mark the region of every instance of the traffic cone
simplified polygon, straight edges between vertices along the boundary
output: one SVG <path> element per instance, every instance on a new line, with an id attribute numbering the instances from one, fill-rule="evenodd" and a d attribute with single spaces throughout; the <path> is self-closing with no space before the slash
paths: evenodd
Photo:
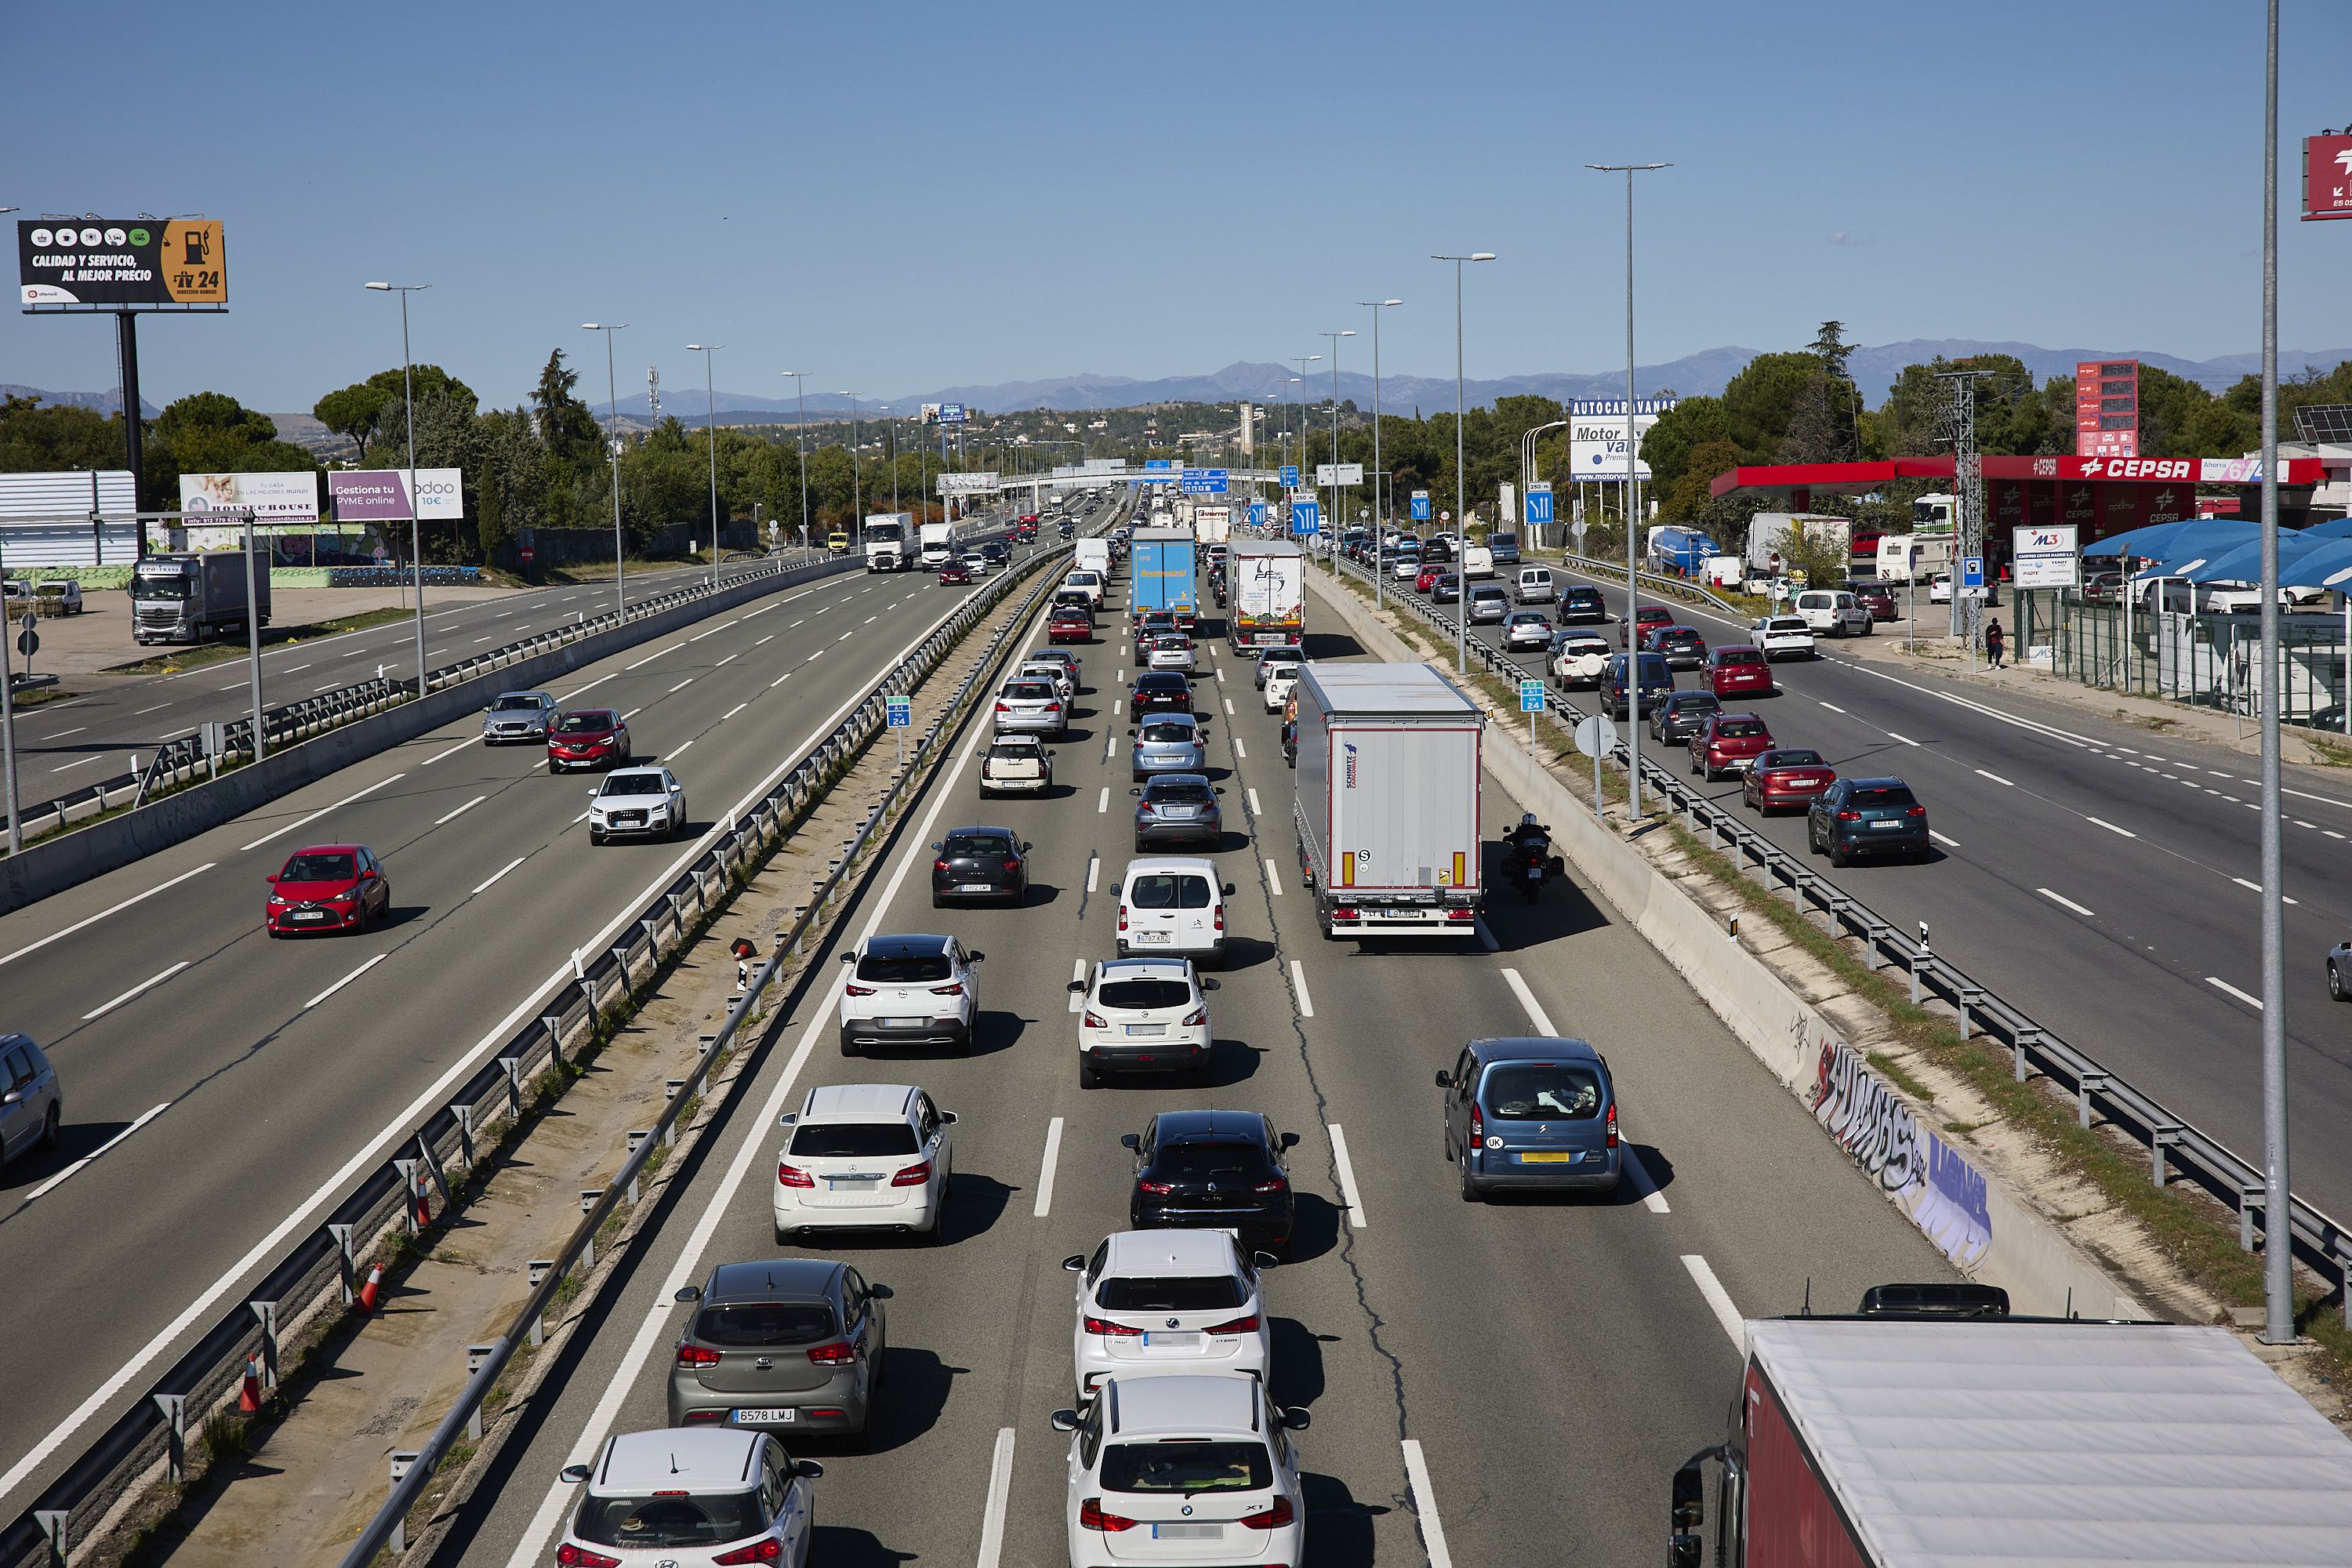
<path id="1" fill-rule="evenodd" d="M 376 1308 L 383 1270 L 383 1263 L 379 1262 L 373 1265 L 357 1298 L 357 1307 L 363 1312 L 373 1312 Z"/>
<path id="2" fill-rule="evenodd" d="M 249 1354 L 244 1371 L 238 1405 L 241 1414 L 257 1414 L 260 1407 L 260 1380 L 259 1359 L 257 1353 Z"/>
<path id="3" fill-rule="evenodd" d="M 414 1215 L 415 1229 L 420 1233 L 428 1228 L 432 1223 L 429 1207 L 429 1201 L 423 1184 L 419 1184 L 413 1193 L 415 1204 Z"/>

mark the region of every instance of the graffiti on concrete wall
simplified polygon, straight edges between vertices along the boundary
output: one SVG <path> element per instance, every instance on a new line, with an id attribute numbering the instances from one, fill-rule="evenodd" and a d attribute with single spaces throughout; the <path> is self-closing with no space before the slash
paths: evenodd
<path id="1" fill-rule="evenodd" d="M 1906 1105 L 1869 1069 L 1863 1054 L 1842 1043 L 1825 1037 L 1820 1042 L 1815 1080 L 1809 1102 L 1819 1122 L 1948 1258 L 1962 1268 L 1971 1267 L 1982 1258 L 1992 1242 L 1986 1178 L 1957 1150 L 1918 1122 Z"/>

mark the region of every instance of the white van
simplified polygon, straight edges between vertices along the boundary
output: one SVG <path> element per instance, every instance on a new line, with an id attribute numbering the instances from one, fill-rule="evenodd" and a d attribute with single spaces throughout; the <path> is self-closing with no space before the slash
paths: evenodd
<path id="1" fill-rule="evenodd" d="M 1549 569 L 1539 567 L 1522 567 L 1517 571 L 1513 597 L 1517 604 L 1549 603 L 1557 602 L 1558 591 Z"/>
<path id="2" fill-rule="evenodd" d="M 1814 634 L 1839 637 L 1871 634 L 1873 627 L 1872 616 L 1851 592 L 1842 590 L 1807 589 L 1796 595 L 1793 608 Z"/>
<path id="3" fill-rule="evenodd" d="M 1117 919 L 1117 954 L 1122 958 L 1137 954 L 1192 954 L 1202 968 L 1221 963 L 1226 941 L 1224 897 L 1232 891 L 1210 859 L 1193 858 L 1155 857 L 1130 859 L 1118 886 Z"/>

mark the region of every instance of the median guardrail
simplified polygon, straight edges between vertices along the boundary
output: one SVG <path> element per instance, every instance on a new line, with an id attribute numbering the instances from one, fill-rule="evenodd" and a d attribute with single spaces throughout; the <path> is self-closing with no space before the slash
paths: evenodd
<path id="1" fill-rule="evenodd" d="M 2238 1215 L 2241 1247 L 2254 1251 L 2258 1234 L 2266 1230 L 2263 1169 L 2001 996 L 1997 989 L 1936 954 L 1926 931 L 1917 940 L 1680 777 L 1646 756 L 1641 764 L 1643 785 L 1672 804 L 1685 824 L 1776 894 L 1785 888 L 1792 907 L 1810 918 L 1818 912 L 1828 935 L 1857 941 L 1871 969 L 1885 966 L 1906 973 L 1913 1002 L 1948 1005 L 1965 1039 L 1981 1035 L 2009 1048 L 2016 1082 L 2038 1074 L 2073 1093 L 2083 1128 L 2102 1117 L 2147 1147 L 2152 1182 L 2163 1186 L 2177 1173 L 2189 1179 Z M 2352 1230 L 2297 1195 L 2291 1200 L 2290 1242 L 2316 1270 L 2333 1270 L 2342 1286 L 2346 1322 L 2352 1326 Z M 1465 646 L 1484 670 L 1515 683 L 1531 673 L 1513 657 L 1470 636 Z M 1555 688 L 1542 717 L 1557 729 L 1571 730 L 1588 712 L 1557 694 L 1557 684 L 1545 670 L 1541 676 Z M 1454 618 L 1414 595 L 1399 594 L 1391 601 L 1453 637 Z M 1623 580 L 1624 567 L 1572 557 L 1569 563 L 1590 574 Z M 1621 743 L 1611 754 L 1622 771 L 1629 750 Z M 1361 564 L 1349 562 L 1350 574 L 1365 579 Z"/>

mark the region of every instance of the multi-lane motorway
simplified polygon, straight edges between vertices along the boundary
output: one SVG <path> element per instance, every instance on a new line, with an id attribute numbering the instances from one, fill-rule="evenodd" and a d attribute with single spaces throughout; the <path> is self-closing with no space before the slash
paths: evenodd
<path id="1" fill-rule="evenodd" d="M 1223 805 L 1232 954 L 1211 1007 L 1218 1045 L 1210 1083 L 1079 1089 L 1069 980 L 1112 948 L 1110 890 L 1130 853 L 1123 594 L 1115 590 L 1059 759 L 1053 799 L 981 802 L 971 732 L 833 936 L 950 930 L 983 952 L 979 1047 L 970 1057 L 907 1052 L 845 1059 L 834 1044 L 838 966 L 820 953 L 733 1104 L 658 1200 L 663 1206 L 547 1384 L 438 1561 L 498 1566 L 547 1563 L 572 1492 L 556 1476 L 612 1432 L 662 1425 L 671 1342 L 685 1320 L 671 1293 L 719 1262 L 771 1256 L 776 1116 L 818 1083 L 918 1082 L 961 1117 L 946 1246 L 856 1237 L 825 1247 L 894 1289 L 880 1418 L 870 1453 L 821 1446 L 814 1562 L 857 1564 L 1061 1562 L 1066 1439 L 1047 1420 L 1071 1399 L 1071 1286 L 1058 1261 L 1126 1226 L 1130 1160 L 1117 1140 L 1162 1109 L 1226 1106 L 1263 1111 L 1303 1138 L 1292 1162 L 1301 1224 L 1296 1259 L 1270 1276 L 1276 1395 L 1315 1413 L 1304 1442 L 1308 1562 L 1632 1562 L 1657 1551 L 1672 1468 L 1718 1433 L 1738 1379 L 1738 1316 L 1853 1304 L 1870 1282 L 1951 1277 L 1946 1265 L 1632 930 L 1570 884 L 1489 910 L 1488 941 L 1460 949 L 1364 949 L 1321 940 L 1295 874 L 1291 775 L 1247 670 L 1204 634 L 1195 709 L 1209 716 Z M 1556 1032 L 1589 1037 L 1610 1058 L 1640 1170 L 1614 1199 L 1463 1204 L 1441 1149 L 1433 1076 L 1470 1037 Z M 1032 895 L 1021 909 L 932 910 L 927 845 L 951 826 L 1002 823 L 1034 844 Z M 1490 779 L 1485 795 L 1491 841 L 1519 810 Z M 1360 657 L 1347 639 L 1310 633 L 1310 657 Z"/>
<path id="2" fill-rule="evenodd" d="M 165 1364 L 191 1325 L 209 1321 L 389 1151 L 386 1145 L 509 1035 L 517 1010 L 609 921 L 633 910 L 698 850 L 691 842 L 590 846 L 581 819 L 594 779 L 547 777 L 540 748 L 485 749 L 471 717 L 361 763 L 236 821 L 0 920 L 0 1027 L 32 1034 L 58 1064 L 67 1117 L 61 1152 L 10 1164 L 0 1184 L 0 1333 L 16 1368 L 0 1420 L 0 1505 L 17 1507 Z M 613 706 L 627 715 L 639 760 L 664 760 L 686 781 L 696 835 L 757 789 L 965 595 L 923 574 L 845 575 L 758 599 L 581 670 L 554 688 L 564 700 Z M 273 942 L 261 931 L 265 879 L 300 844 L 353 840 L 370 845 L 384 861 L 394 898 L 391 921 L 357 938 Z M 541 613 L 569 618 L 560 595 Z"/>

